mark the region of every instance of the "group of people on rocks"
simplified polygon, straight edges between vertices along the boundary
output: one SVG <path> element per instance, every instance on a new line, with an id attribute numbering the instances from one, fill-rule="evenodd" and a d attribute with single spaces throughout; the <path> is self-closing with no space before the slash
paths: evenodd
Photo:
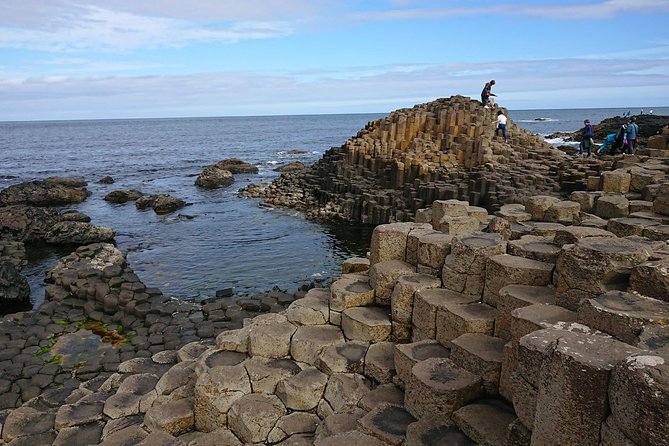
<path id="1" fill-rule="evenodd" d="M 496 106 L 492 98 L 495 94 L 491 92 L 492 87 L 496 82 L 495 80 L 491 80 L 486 83 L 481 93 L 481 102 L 484 107 L 487 108 L 495 109 Z M 501 132 L 506 144 L 508 141 L 506 129 L 507 122 L 507 118 L 504 114 L 500 109 L 497 113 L 497 125 L 495 131 L 495 136 L 498 136 L 500 132 Z"/>
<path id="2" fill-rule="evenodd" d="M 581 131 L 581 140 L 579 147 L 578 155 L 583 156 L 584 150 L 589 158 L 593 152 L 596 156 L 623 154 L 635 154 L 638 146 L 639 132 L 639 128 L 636 122 L 636 117 L 632 116 L 628 122 L 624 124 L 614 133 L 609 134 L 601 145 L 594 150 L 595 146 L 593 139 L 594 137 L 594 130 L 589 120 L 585 119 L 583 128 Z"/>

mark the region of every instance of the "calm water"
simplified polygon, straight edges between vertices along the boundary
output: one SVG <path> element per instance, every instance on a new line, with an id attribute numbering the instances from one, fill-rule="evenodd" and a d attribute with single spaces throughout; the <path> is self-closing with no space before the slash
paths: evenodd
<path id="1" fill-rule="evenodd" d="M 17 122 L 0 122 L 0 189 L 16 183 L 53 176 L 82 176 L 89 182 L 88 189 L 93 193 L 83 204 L 65 208 L 79 210 L 91 216 L 93 224 L 115 228 L 117 245 L 126 252 L 129 263 L 147 286 L 160 288 L 165 294 L 184 299 L 199 300 L 213 296 L 216 290 L 232 287 L 238 292 L 260 292 L 276 286 L 292 291 L 305 282 L 318 278 L 326 279 L 339 270 L 342 259 L 364 254 L 368 248 L 372 228 L 353 225 L 327 225 L 306 221 L 300 213 L 262 208 L 257 201 L 239 198 L 236 191 L 250 182 L 270 181 L 279 174 L 272 169 L 283 163 L 298 161 L 308 164 L 317 161 L 328 148 L 341 145 L 369 121 L 385 116 L 381 114 L 161 119 Z M 577 130 L 585 117 L 594 122 L 625 112 L 617 109 L 543 110 L 510 111 L 510 116 L 518 125 L 540 134 Z M 113 205 L 102 200 L 109 191 L 135 189 L 147 194 L 168 193 L 191 203 L 179 213 L 194 217 L 190 220 L 177 214 L 158 216 L 152 211 L 138 211 L 132 203 Z M 256 164 L 261 172 L 253 175 L 237 175 L 233 186 L 216 190 L 203 190 L 194 186 L 195 178 L 207 165 L 232 156 Z M 34 304 L 43 301 L 43 273 L 54 266 L 59 257 L 70 251 L 52 248 L 31 252 L 27 270 Z M 97 184 L 98 179 L 108 175 L 116 179 L 113 185 Z M 655 114 L 669 114 L 669 108 L 656 109 Z M 300 150 L 303 154 L 288 154 L 292 150 Z"/>

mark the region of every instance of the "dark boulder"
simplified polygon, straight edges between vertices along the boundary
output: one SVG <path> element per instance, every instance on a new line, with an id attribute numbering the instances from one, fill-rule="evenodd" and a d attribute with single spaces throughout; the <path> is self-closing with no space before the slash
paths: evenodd
<path id="1" fill-rule="evenodd" d="M 61 216 L 64 221 L 75 221 L 87 223 L 91 222 L 91 218 L 87 215 L 81 212 L 74 210 L 68 210 L 62 212 Z"/>
<path id="2" fill-rule="evenodd" d="M 161 194 L 159 195 L 141 196 L 136 202 L 136 207 L 141 210 L 151 208 L 158 214 L 165 214 L 173 212 L 187 205 L 185 201 L 179 199 L 168 194 Z"/>
<path id="3" fill-rule="evenodd" d="M 115 235 L 115 231 L 110 228 L 102 227 L 87 223 L 76 221 L 61 221 L 53 226 L 45 235 L 45 241 L 50 244 L 68 244 L 85 245 L 102 242 L 108 242 L 112 241 Z"/>
<path id="4" fill-rule="evenodd" d="M 302 163 L 298 161 L 299 162 L 292 162 L 281 166 L 273 170 L 280 172 L 293 172 L 303 170 L 307 167 Z"/>
<path id="5" fill-rule="evenodd" d="M 113 203 L 117 204 L 121 204 L 125 203 L 129 201 L 134 201 L 138 199 L 144 195 L 141 192 L 133 190 L 124 191 L 122 190 L 117 190 L 109 193 L 104 197 L 104 200 Z"/>
<path id="6" fill-rule="evenodd" d="M 0 207 L 0 238 L 6 240 L 10 240 L 26 242 L 39 242 L 44 240 L 44 235 L 56 224 L 62 220 L 61 215 L 56 211 L 52 209 L 46 208 L 17 205 L 16 206 Z"/>
<path id="7" fill-rule="evenodd" d="M 15 312 L 28 310 L 31 308 L 30 297 L 30 288 L 26 278 L 21 274 L 19 269 L 13 263 L 0 259 L 0 315 Z"/>
<path id="8" fill-rule="evenodd" d="M 254 173 L 258 173 L 258 168 L 254 165 L 236 158 L 231 158 L 220 161 L 214 165 L 221 170 L 227 170 L 234 174 Z"/>
<path id="9" fill-rule="evenodd" d="M 104 184 L 112 184 L 116 181 L 110 176 L 106 176 L 97 181 L 99 182 L 97 183 Z"/>
<path id="10" fill-rule="evenodd" d="M 0 206 L 6 206 L 22 204 L 36 206 L 58 206 L 79 203 L 83 202 L 89 194 L 87 190 L 78 186 L 72 186 L 62 183 L 68 183 L 62 178 L 60 183 L 52 180 L 38 181 L 27 182 L 10 186 L 0 192 Z M 81 183 L 73 181 L 74 185 Z"/>
<path id="11" fill-rule="evenodd" d="M 195 184 L 200 187 L 211 189 L 228 186 L 234 182 L 233 174 L 228 170 L 219 168 L 215 165 L 211 165 L 206 167 L 200 175 L 195 179 Z"/>

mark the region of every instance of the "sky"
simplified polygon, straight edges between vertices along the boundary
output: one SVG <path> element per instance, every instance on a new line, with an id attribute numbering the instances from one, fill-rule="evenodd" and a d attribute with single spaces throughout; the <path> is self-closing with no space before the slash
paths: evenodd
<path id="1" fill-rule="evenodd" d="M 361 0 L 0 0 L 0 121 L 33 120 L 272 115 L 351 113 L 384 113 L 456 94 L 477 98 L 485 82 L 495 78 L 494 92 L 500 105 L 512 109 L 669 107 L 669 0 L 504 1 Z"/>

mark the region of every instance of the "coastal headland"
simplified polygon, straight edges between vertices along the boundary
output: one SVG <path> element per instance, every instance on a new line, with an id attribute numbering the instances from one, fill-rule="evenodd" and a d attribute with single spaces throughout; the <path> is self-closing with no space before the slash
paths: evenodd
<path id="1" fill-rule="evenodd" d="M 326 288 L 314 288 L 294 297 L 280 293 L 246 301 L 221 298 L 201 305 L 175 301 L 144 285 L 113 243 L 113 231 L 87 224 L 83 215 L 64 216 L 38 202 L 30 205 L 4 202 L 0 212 L 2 267 L 15 278 L 2 283 L 6 293 L 21 294 L 20 268 L 30 240 L 76 240 L 80 246 L 48 273 L 45 303 L 35 310 L 10 314 L 0 319 L 0 445 L 245 445 L 437 445 L 669 445 L 669 131 L 648 137 L 636 155 L 585 159 L 569 157 L 508 120 L 509 143 L 494 135 L 496 113 L 469 99 L 456 96 L 398 111 L 370 124 L 340 148 L 332 148 L 315 166 L 283 174 L 271 184 L 247 187 L 241 193 L 261 198 L 266 205 L 298 208 L 314 218 L 364 221 L 375 225 L 368 257 L 345 260 L 339 278 Z M 61 179 L 29 186 L 55 192 L 72 180 Z M 85 192 L 59 192 L 70 200 L 86 199 Z"/>

